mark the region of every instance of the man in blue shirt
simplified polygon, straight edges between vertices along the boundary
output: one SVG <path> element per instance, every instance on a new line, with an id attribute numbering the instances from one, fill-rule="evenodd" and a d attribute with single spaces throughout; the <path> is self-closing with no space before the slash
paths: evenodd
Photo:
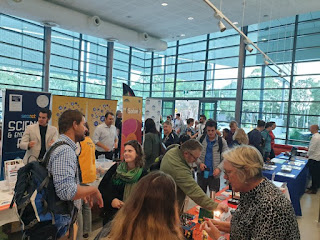
<path id="1" fill-rule="evenodd" d="M 67 231 L 72 220 L 72 215 L 77 216 L 74 214 L 81 209 L 81 198 L 86 202 L 90 202 L 91 207 L 94 201 L 98 204 L 100 208 L 103 207 L 103 201 L 100 192 L 96 187 L 90 186 L 80 186 L 79 171 L 79 163 L 75 151 L 77 147 L 76 143 L 85 139 L 85 132 L 87 129 L 85 126 L 85 119 L 82 113 L 77 110 L 66 110 L 60 117 L 58 123 L 60 136 L 57 141 L 64 141 L 67 143 L 58 147 L 52 152 L 48 165 L 48 171 L 52 174 L 55 191 L 59 199 L 66 201 L 73 201 L 75 208 L 75 213 L 71 213 L 68 215 L 58 215 L 59 219 L 56 219 L 57 235 L 58 239 L 66 234 Z"/>
<path id="2" fill-rule="evenodd" d="M 220 188 L 220 174 L 223 169 L 222 157 L 221 155 L 224 151 L 228 150 L 227 141 L 216 134 L 217 126 L 217 122 L 211 119 L 209 119 L 206 123 L 205 127 L 206 131 L 206 138 L 202 141 L 203 149 L 200 156 L 199 161 L 200 161 L 199 170 L 197 176 L 197 180 L 199 185 L 206 194 L 207 190 L 208 185 L 210 191 L 218 192 Z M 219 148 L 219 142 L 223 145 Z"/>

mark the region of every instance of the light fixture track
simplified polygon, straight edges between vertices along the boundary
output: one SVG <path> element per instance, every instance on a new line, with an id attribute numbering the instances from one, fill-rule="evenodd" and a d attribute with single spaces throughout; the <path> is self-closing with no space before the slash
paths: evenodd
<path id="1" fill-rule="evenodd" d="M 251 45 L 259 52 L 263 55 L 265 62 L 266 60 L 269 64 L 273 64 L 279 71 L 279 77 L 281 74 L 281 77 L 289 76 L 291 74 L 286 74 L 271 58 L 270 59 L 266 53 L 265 53 L 254 43 L 239 29 L 234 25 L 232 21 L 227 18 L 217 7 L 208 0 L 204 0 L 207 4 L 210 7 L 215 11 L 214 16 L 219 16 L 220 18 L 220 22 L 222 19 L 224 20 L 234 29 L 242 36 L 244 41 L 246 45 L 246 50 L 251 49 L 250 46 L 248 45 Z"/>

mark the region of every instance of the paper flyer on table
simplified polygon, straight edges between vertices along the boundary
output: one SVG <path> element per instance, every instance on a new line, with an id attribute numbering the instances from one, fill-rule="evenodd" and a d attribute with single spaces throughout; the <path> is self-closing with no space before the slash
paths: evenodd
<path id="1" fill-rule="evenodd" d="M 276 163 L 283 164 L 286 160 L 278 158 L 274 158 L 270 161 Z"/>

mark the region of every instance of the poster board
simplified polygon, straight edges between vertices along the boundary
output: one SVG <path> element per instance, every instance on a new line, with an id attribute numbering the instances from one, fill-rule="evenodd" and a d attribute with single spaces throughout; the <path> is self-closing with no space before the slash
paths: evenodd
<path id="1" fill-rule="evenodd" d="M 123 107 L 122 124 L 121 145 L 121 153 L 120 158 L 123 159 L 124 144 L 129 141 L 132 140 L 137 140 L 141 145 L 142 135 L 142 98 L 140 97 L 123 96 Z"/>
<path id="2" fill-rule="evenodd" d="M 86 115 L 86 98 L 76 97 L 53 95 L 52 100 L 52 125 L 58 128 L 58 120 L 61 114 L 65 111 L 69 109 L 74 110 L 78 110 L 85 115 Z"/>
<path id="3" fill-rule="evenodd" d="M 162 109 L 162 100 L 153 98 L 148 98 L 146 99 L 145 108 L 145 120 L 149 118 L 153 119 L 155 123 L 156 127 L 157 130 L 160 131 L 160 120 Z"/>
<path id="4" fill-rule="evenodd" d="M 58 127 L 58 120 L 61 114 L 65 111 L 69 109 L 75 110 L 79 110 L 81 112 L 86 116 L 86 120 L 89 126 L 90 132 L 90 136 L 92 137 L 94 133 L 95 128 L 104 121 L 104 117 L 107 111 L 110 111 L 115 114 L 117 105 L 117 100 L 94 99 L 90 98 L 76 97 L 62 96 L 54 95 L 52 99 L 52 125 Z"/>
<path id="5" fill-rule="evenodd" d="M 22 137 L 25 130 L 29 125 L 37 123 L 39 110 L 41 108 L 49 108 L 51 99 L 51 93 L 17 90 L 5 89 L 2 95 L 3 97 L 3 104 L 2 147 L 2 153 L 1 170 L 0 179 L 3 179 L 4 177 L 3 171 L 4 161 L 8 160 L 21 159 L 25 156 L 25 150 L 20 149 L 19 146 Z"/>
<path id="6" fill-rule="evenodd" d="M 116 114 L 117 102 L 116 100 L 112 100 L 94 99 L 88 99 L 87 104 L 87 122 L 89 126 L 90 132 L 90 136 L 92 137 L 94 133 L 95 128 L 100 124 L 104 122 L 106 112 L 111 112 L 115 115 Z"/>

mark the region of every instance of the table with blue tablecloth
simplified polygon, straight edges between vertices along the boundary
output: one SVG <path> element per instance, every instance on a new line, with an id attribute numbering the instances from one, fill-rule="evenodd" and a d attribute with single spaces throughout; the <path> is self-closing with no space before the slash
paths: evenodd
<path id="1" fill-rule="evenodd" d="M 279 157 L 286 162 L 282 163 L 275 163 L 276 168 L 273 170 L 263 170 L 263 175 L 269 179 L 272 179 L 272 175 L 275 174 L 274 177 L 275 176 L 274 180 L 277 181 L 282 182 L 286 182 L 289 192 L 292 204 L 296 215 L 298 216 L 302 216 L 300 201 L 301 196 L 304 194 L 306 187 L 307 181 L 308 169 L 306 165 L 307 163 L 307 158 L 297 157 L 296 158 L 297 161 L 286 161 L 284 156 L 279 154 L 277 158 Z M 302 169 L 292 169 L 290 173 L 286 173 L 288 174 L 292 174 L 292 176 L 286 176 L 278 175 L 280 172 L 280 174 L 285 173 L 281 171 L 281 169 L 283 165 L 290 165 L 295 162 L 300 162 L 302 166 L 298 166 Z"/>

